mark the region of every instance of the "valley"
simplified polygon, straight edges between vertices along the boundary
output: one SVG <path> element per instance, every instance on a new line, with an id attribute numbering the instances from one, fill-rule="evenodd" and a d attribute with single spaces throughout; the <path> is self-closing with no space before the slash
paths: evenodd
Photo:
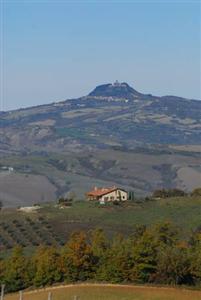
<path id="1" fill-rule="evenodd" d="M 137 196 L 145 196 L 157 188 L 169 188 L 176 187 L 188 191 L 198 186 L 201 181 L 201 157 L 200 152 L 201 138 L 201 125 L 200 120 L 201 102 L 172 96 L 159 97 L 138 92 L 126 83 L 115 83 L 98 86 L 89 95 L 76 99 L 71 99 L 55 103 L 0 113 L 0 199 L 6 207 L 13 206 L 34 204 L 39 202 L 54 201 L 60 196 L 70 192 L 75 193 L 78 200 L 84 199 L 86 191 L 94 186 L 107 186 L 118 185 L 128 190 L 134 191 Z M 27 192 L 21 194 L 23 189 Z"/>

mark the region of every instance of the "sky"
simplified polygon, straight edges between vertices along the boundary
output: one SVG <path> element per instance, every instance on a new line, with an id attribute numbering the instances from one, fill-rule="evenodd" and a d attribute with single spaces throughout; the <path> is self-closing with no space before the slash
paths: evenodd
<path id="1" fill-rule="evenodd" d="M 8 110 L 53 102 L 86 95 L 98 85 L 115 81 L 126 82 L 140 92 L 158 95 L 174 95 L 197 99 L 201 98 L 200 87 L 201 83 L 200 56 L 201 47 L 200 42 L 201 26 L 200 1 L 173 1 L 169 0 L 143 1 L 117 1 L 98 1 L 38 0 L 23 1 L 11 0 L 0 0 L 1 4 L 1 91 L 1 110 Z"/>

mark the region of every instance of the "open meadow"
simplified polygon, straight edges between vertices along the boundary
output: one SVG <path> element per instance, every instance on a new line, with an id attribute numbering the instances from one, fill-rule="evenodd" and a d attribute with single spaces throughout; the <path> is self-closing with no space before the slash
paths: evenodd
<path id="1" fill-rule="evenodd" d="M 50 288 L 45 290 L 40 290 L 37 292 L 25 292 L 23 296 L 23 300 L 48 300 L 48 292 L 51 291 L 52 295 L 52 300 L 112 300 L 201 300 L 201 291 L 195 291 L 183 289 L 169 288 L 147 287 L 143 286 L 103 285 L 73 285 L 71 286 Z M 19 300 L 19 294 L 15 294 L 5 296 L 5 300 Z"/>

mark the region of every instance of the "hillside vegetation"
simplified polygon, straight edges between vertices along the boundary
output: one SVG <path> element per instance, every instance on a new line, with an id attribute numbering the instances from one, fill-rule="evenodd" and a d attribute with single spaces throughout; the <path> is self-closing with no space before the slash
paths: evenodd
<path id="1" fill-rule="evenodd" d="M 26 213 L 18 211 L 15 209 L 3 209 L 0 213 L 0 248 L 3 252 L 7 249 L 12 248 L 15 244 L 19 244 L 29 249 L 41 244 L 52 245 L 63 245 L 73 231 L 78 230 L 89 230 L 98 227 L 103 228 L 108 235 L 112 235 L 118 232 L 127 235 L 133 232 L 135 226 L 140 225 L 151 225 L 163 222 L 169 221 L 180 227 L 182 236 L 190 235 L 191 231 L 195 229 L 201 225 L 201 200 L 200 196 L 186 196 L 184 197 L 177 197 L 162 199 L 150 200 L 146 201 L 144 200 L 130 201 L 117 206 L 112 204 L 109 204 L 103 207 L 95 202 L 78 201 L 73 203 L 72 206 L 61 209 L 60 207 L 53 204 L 42 205 L 40 209 L 34 213 Z"/>
<path id="2" fill-rule="evenodd" d="M 201 272 L 200 268 L 201 254 L 201 244 L 200 242 L 201 232 L 200 228 L 193 232 L 189 238 L 182 238 L 177 227 L 167 222 L 147 227 L 145 226 L 137 226 L 129 236 L 123 236 L 119 233 L 108 238 L 102 229 L 94 229 L 87 232 L 81 231 L 77 231 L 71 234 L 63 247 L 46 246 L 42 245 L 36 248 L 34 252 L 25 255 L 22 247 L 18 246 L 14 247 L 8 256 L 0 259 L 0 282 L 6 284 L 6 292 L 13 292 L 31 287 L 42 287 L 63 282 L 68 283 L 85 282 L 89 281 L 115 283 L 142 283 L 177 285 L 200 286 L 201 282 Z"/>

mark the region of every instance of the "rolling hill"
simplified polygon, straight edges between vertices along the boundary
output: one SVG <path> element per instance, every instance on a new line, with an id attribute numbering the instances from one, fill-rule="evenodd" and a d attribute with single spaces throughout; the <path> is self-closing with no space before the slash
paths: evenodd
<path id="1" fill-rule="evenodd" d="M 178 228 L 180 237 L 187 239 L 190 237 L 193 231 L 200 230 L 201 224 L 201 200 L 199 196 L 189 196 L 187 197 L 173 197 L 166 199 L 155 199 L 143 201 L 129 201 L 120 205 L 114 205 L 110 202 L 107 206 L 102 206 L 95 202 L 79 201 L 75 201 L 72 205 L 62 209 L 58 205 L 52 204 L 42 204 L 40 208 L 33 212 L 20 211 L 13 208 L 6 208 L 0 211 L 0 257 L 8 254 L 11 249 L 17 244 L 25 248 L 26 252 L 32 252 L 35 247 L 43 244 L 61 246 L 65 244 L 73 232 L 82 230 L 88 232 L 96 228 L 102 228 L 108 237 L 112 237 L 116 234 L 121 234 L 125 236 L 131 235 L 136 227 L 140 225 L 152 226 L 157 224 L 161 224 L 166 222 L 170 222 Z"/>
<path id="2" fill-rule="evenodd" d="M 97 87 L 87 96 L 44 105 L 0 113 L 0 199 L 8 206 L 29 204 L 51 200 L 69 191 L 74 191 L 78 198 L 83 198 L 83 194 L 93 185 L 119 185 L 131 190 L 135 190 L 137 195 L 147 194 L 154 189 L 160 187 L 177 187 L 189 190 L 201 184 L 201 159 L 200 155 L 201 143 L 201 124 L 200 120 L 201 102 L 197 100 L 191 100 L 173 96 L 160 97 L 141 93 L 131 87 L 126 83 L 115 82 L 114 84 L 105 84 Z M 26 186 L 26 192 L 23 197 L 20 191 Z M 39 183 L 36 178 L 40 175 Z"/>

